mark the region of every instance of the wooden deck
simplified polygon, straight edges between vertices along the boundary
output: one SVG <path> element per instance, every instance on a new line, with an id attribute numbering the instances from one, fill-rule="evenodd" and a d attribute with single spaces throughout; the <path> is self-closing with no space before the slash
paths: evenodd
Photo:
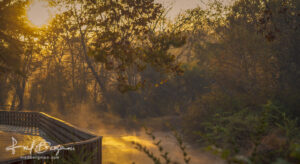
<path id="1" fill-rule="evenodd" d="M 6 148 L 12 145 L 12 137 L 13 137 L 17 140 L 18 144 L 23 145 L 30 146 L 34 140 L 38 145 L 41 142 L 50 142 L 48 141 L 42 137 L 37 135 L 24 134 L 16 132 L 12 132 L 0 131 L 0 160 L 2 161 L 7 160 L 18 157 L 28 155 L 29 153 L 20 149 L 16 149 L 15 155 L 14 153 L 13 155 L 12 151 L 6 151 Z M 3 126 L 1 126 L 1 129 L 3 129 Z"/>
<path id="2" fill-rule="evenodd" d="M 49 164 L 49 157 L 53 157 L 59 148 L 64 148 L 59 151 L 59 158 L 70 159 L 75 156 L 78 157 L 82 157 L 84 161 L 87 153 L 91 160 L 91 164 L 102 164 L 102 137 L 93 134 L 82 129 L 80 129 L 64 121 L 43 113 L 35 112 L 24 112 L 4 111 L 0 111 L 0 130 L 1 134 L 0 141 L 0 163 L 11 163 L 15 164 L 28 163 L 36 163 L 36 159 L 27 159 L 21 156 L 27 155 L 32 150 L 34 157 L 43 158 L 37 163 L 42 163 L 46 160 Z M 11 148 L 7 149 L 7 146 L 12 146 L 12 140 L 17 141 L 18 152 L 12 154 Z M 40 143 L 45 145 L 39 146 L 38 143 Z M 55 146 L 62 146 L 60 147 L 52 147 Z M 42 150 L 44 147 L 46 150 Z M 26 150 L 30 148 L 30 151 Z M 47 145 L 52 146 L 51 148 Z M 23 150 L 23 152 L 18 151 Z"/>

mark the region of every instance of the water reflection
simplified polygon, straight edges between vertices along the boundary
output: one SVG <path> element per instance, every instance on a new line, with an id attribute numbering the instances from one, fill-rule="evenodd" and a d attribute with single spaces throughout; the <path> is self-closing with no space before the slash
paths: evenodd
<path id="1" fill-rule="evenodd" d="M 109 136 L 104 136 L 103 141 L 103 164 L 131 164 L 134 162 L 137 164 L 153 164 L 153 162 L 143 153 L 135 149 L 131 142 L 134 141 L 140 143 L 145 146 L 153 152 L 159 157 L 159 153 L 155 145 L 152 144 L 151 138 L 141 134 L 135 134 L 137 135 L 115 136 L 117 135 Z M 163 145 L 170 154 L 172 161 L 176 161 L 180 163 L 184 163 L 183 160 L 180 149 L 178 147 L 174 138 L 168 133 L 160 132 L 155 135 L 162 140 Z M 193 164 L 219 164 L 224 163 L 216 158 L 199 150 L 194 149 L 190 146 L 188 146 L 188 152 L 192 159 L 190 163 Z"/>

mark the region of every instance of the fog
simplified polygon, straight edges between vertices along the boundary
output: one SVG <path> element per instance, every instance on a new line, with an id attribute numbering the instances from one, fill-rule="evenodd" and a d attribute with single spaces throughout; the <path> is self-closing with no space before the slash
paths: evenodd
<path id="1" fill-rule="evenodd" d="M 96 135 L 103 136 L 103 164 L 110 164 L 116 163 L 121 164 L 130 164 L 134 162 L 136 163 L 151 164 L 153 163 L 145 154 L 137 150 L 132 143 L 132 141 L 139 143 L 145 146 L 159 157 L 160 156 L 157 147 L 153 143 L 152 139 L 146 134 L 144 128 L 141 126 L 134 125 L 131 127 L 129 121 L 124 120 L 112 114 L 107 113 L 101 114 L 97 114 L 92 107 L 87 104 L 77 105 L 77 108 L 70 109 L 69 115 L 63 115 L 54 108 L 50 115 L 55 116 L 79 127 L 86 129 Z M 175 138 L 170 131 L 160 130 L 164 128 L 157 129 L 153 129 L 154 133 L 158 140 L 162 140 L 162 145 L 169 154 L 171 159 L 179 163 L 184 163 L 182 153 L 178 146 Z M 195 148 L 190 144 L 186 144 L 188 153 L 191 158 L 191 164 L 199 164 L 216 163 L 214 164 L 222 163 L 222 161 L 199 148 Z"/>

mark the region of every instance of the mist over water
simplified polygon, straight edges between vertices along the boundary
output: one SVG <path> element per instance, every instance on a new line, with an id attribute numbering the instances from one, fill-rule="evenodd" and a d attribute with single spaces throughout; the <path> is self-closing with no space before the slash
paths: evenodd
<path id="1" fill-rule="evenodd" d="M 103 137 L 103 141 L 102 145 L 103 151 L 103 163 L 106 164 L 131 164 L 134 162 L 137 164 L 141 163 L 146 164 L 152 164 L 153 162 L 143 153 L 137 150 L 132 143 L 132 141 L 139 143 L 146 147 L 159 157 L 160 155 L 157 148 L 153 143 L 152 139 L 148 136 L 146 134 L 144 129 L 140 127 L 131 127 L 130 123 L 114 115 L 106 113 L 101 114 L 97 114 L 89 105 L 81 105 L 76 108 L 72 109 L 71 110 L 68 115 L 62 115 L 54 109 L 51 114 L 51 115 L 55 116 L 77 126 L 81 128 L 87 129 L 93 133 Z M 180 163 L 184 163 L 182 153 L 177 144 L 176 140 L 171 132 L 152 129 L 154 130 L 154 134 L 157 138 L 155 141 L 162 140 L 162 145 L 169 154 L 172 160 Z M 195 164 L 222 163 L 222 161 L 207 153 L 195 148 L 191 145 L 186 144 L 188 153 L 191 158 L 191 164 Z"/>

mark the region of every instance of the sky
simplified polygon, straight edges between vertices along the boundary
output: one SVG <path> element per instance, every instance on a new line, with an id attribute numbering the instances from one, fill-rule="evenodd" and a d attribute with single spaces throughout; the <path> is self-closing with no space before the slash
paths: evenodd
<path id="1" fill-rule="evenodd" d="M 214 0 L 155 0 L 156 2 L 164 4 L 162 5 L 167 8 L 172 7 L 167 16 L 171 18 L 172 19 L 176 17 L 180 12 L 183 12 L 188 9 L 192 9 L 198 7 L 198 6 L 205 7 L 207 3 L 212 1 Z M 47 8 L 47 4 L 45 0 L 34 0 L 32 4 L 30 6 L 27 13 L 29 19 L 31 23 L 39 27 L 43 26 L 49 22 L 51 13 L 50 8 Z M 235 0 L 219 0 L 224 2 L 233 1 Z"/>
<path id="2" fill-rule="evenodd" d="M 47 23 L 49 20 L 51 12 L 52 13 L 56 11 L 46 11 L 51 9 L 47 8 L 47 4 L 46 0 L 33 0 L 32 3 L 29 8 L 27 13 L 28 17 L 32 24 L 33 24 L 40 27 Z M 156 2 L 161 3 L 167 8 L 172 7 L 168 14 L 168 17 L 173 18 L 177 16 L 182 10 L 182 12 L 187 9 L 191 9 L 196 7 L 200 5 L 205 7 L 205 2 L 210 1 L 208 0 L 155 0 Z"/>
<path id="3" fill-rule="evenodd" d="M 192 9 L 197 7 L 198 6 L 204 7 L 209 2 L 214 0 L 154 0 L 157 2 L 161 3 L 166 7 L 172 6 L 172 9 L 169 11 L 168 16 L 172 18 L 173 18 L 181 12 L 182 12 L 188 9 Z M 222 3 L 226 3 L 232 1 L 234 0 L 221 0 L 219 0 L 224 2 Z"/>
<path id="4" fill-rule="evenodd" d="M 200 5 L 203 5 L 203 3 L 201 3 L 201 0 L 157 0 L 155 1 L 161 3 L 166 7 L 172 6 L 172 9 L 169 11 L 168 16 L 172 18 L 173 18 L 182 11 L 186 10 L 187 9 L 191 9 L 196 7 Z"/>

